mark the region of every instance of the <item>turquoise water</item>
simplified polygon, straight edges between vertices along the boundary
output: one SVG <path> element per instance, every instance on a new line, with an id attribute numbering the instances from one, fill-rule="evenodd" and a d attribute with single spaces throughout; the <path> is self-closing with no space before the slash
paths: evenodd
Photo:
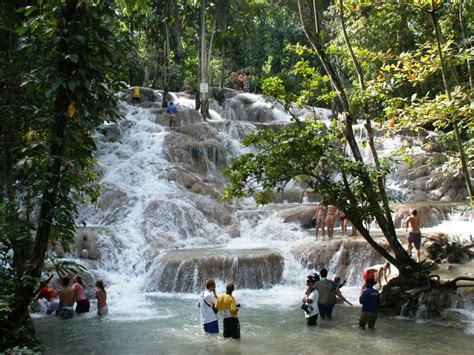
<path id="1" fill-rule="evenodd" d="M 240 298 L 236 295 L 242 306 L 239 316 L 241 324 L 242 340 L 225 339 L 221 336 L 207 336 L 202 333 L 196 295 L 155 295 L 145 296 L 150 312 L 125 312 L 119 309 L 120 305 L 110 306 L 110 315 L 102 319 L 92 313 L 85 316 L 63 321 L 55 317 L 43 317 L 35 318 L 38 335 L 42 342 L 45 354 L 288 354 L 296 353 L 309 354 L 351 353 L 418 354 L 464 354 L 471 353 L 474 345 L 474 336 L 466 334 L 461 330 L 440 326 L 430 323 L 419 323 L 409 320 L 389 318 L 380 315 L 375 331 L 359 331 L 357 324 L 360 307 L 338 306 L 335 312 L 333 321 L 319 321 L 318 327 L 310 328 L 306 326 L 298 304 L 294 302 L 289 305 L 273 303 L 269 299 L 266 306 L 264 298 L 259 294 L 253 303 L 251 292 Z M 278 289 L 273 296 L 278 298 Z"/>

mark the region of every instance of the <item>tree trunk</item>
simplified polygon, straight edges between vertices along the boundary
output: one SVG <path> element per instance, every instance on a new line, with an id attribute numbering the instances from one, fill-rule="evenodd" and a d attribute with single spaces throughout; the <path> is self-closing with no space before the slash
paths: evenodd
<path id="1" fill-rule="evenodd" d="M 221 90 L 224 88 L 225 78 L 225 48 L 226 47 L 222 46 L 221 51 L 221 67 L 220 84 L 219 86 Z"/>
<path id="2" fill-rule="evenodd" d="M 345 136 L 355 161 L 364 164 L 362 156 L 353 132 L 352 126 L 355 121 L 345 90 L 335 71 L 319 38 L 320 34 L 319 15 L 315 0 L 298 0 L 299 11 L 301 20 L 305 33 L 316 52 L 339 98 L 345 117 Z M 395 264 L 401 273 L 412 274 L 412 269 L 416 267 L 416 263 L 408 255 L 397 239 L 391 220 L 391 215 L 384 213 L 379 204 L 381 197 L 372 186 L 370 177 L 365 170 L 361 170 L 358 174 L 358 176 L 367 188 L 365 191 L 368 202 L 373 210 L 374 215 L 398 262 Z M 368 233 L 362 235 L 372 245 L 373 243 L 377 244 Z M 357 229 L 363 224 L 355 221 Z M 353 210 L 348 210 L 348 216 L 352 216 Z"/>
<path id="3" fill-rule="evenodd" d="M 385 174 L 381 172 L 381 167 L 375 145 L 375 137 L 374 137 L 371 119 L 371 114 L 367 102 L 364 102 L 363 106 L 366 119 L 365 127 L 367 132 L 370 150 L 376 167 L 380 173 L 377 179 L 380 197 L 384 210 L 388 232 L 393 235 L 396 235 L 395 229 L 391 215 L 388 197 L 385 190 Z M 366 91 L 366 86 L 362 68 L 355 54 L 346 29 L 344 18 L 344 10 L 343 1 L 339 0 L 339 18 L 345 42 L 348 49 L 357 75 L 360 88 L 362 91 Z M 403 248 L 396 238 L 395 244 L 400 244 L 395 247 L 401 251 Z"/>
<path id="4" fill-rule="evenodd" d="M 61 177 L 61 169 L 63 165 L 63 155 L 65 147 L 65 134 L 67 125 L 69 104 L 74 100 L 73 94 L 64 86 L 60 86 L 57 91 L 54 104 L 56 116 L 52 130 L 50 145 L 50 155 L 53 161 L 47 172 L 49 182 L 42 194 L 38 219 L 38 225 L 32 252 L 26 267 L 24 276 L 15 293 L 16 304 L 8 320 L 17 328 L 21 327 L 28 321 L 28 307 L 34 295 L 37 280 L 40 278 L 43 267 L 54 215 L 54 209 L 56 204 Z M 80 32 L 80 28 L 84 18 L 84 12 L 79 4 L 79 0 L 68 0 L 61 16 L 64 21 L 57 21 L 60 32 L 68 31 L 68 37 Z M 75 67 L 69 59 L 59 58 L 57 65 L 64 78 L 70 77 Z M 58 44 L 58 53 L 70 53 L 75 51 L 67 41 L 61 39 Z"/>
<path id="5" fill-rule="evenodd" d="M 463 0 L 459 0 L 458 18 L 460 24 L 462 37 L 464 42 L 467 42 L 467 37 L 465 31 L 464 23 L 463 8 L 464 3 Z M 467 73 L 469 78 L 469 82 L 471 90 L 471 98 L 473 94 L 474 96 L 474 75 L 471 64 L 472 58 L 470 57 L 466 59 Z"/>
<path id="6" fill-rule="evenodd" d="M 474 189 L 471 181 L 470 172 L 465 153 L 462 141 L 460 130 L 455 118 L 450 115 L 448 118 L 452 123 L 455 134 L 457 148 L 462 168 L 462 171 L 467 189 L 470 197 L 471 209 L 474 209 Z M 432 10 L 428 12 L 434 27 L 436 39 L 438 55 L 441 63 L 441 72 L 446 95 L 448 100 L 452 101 L 451 89 L 447 77 L 446 63 L 445 62 L 441 46 L 442 40 L 442 36 L 438 21 L 434 0 L 431 1 Z"/>
<path id="7" fill-rule="evenodd" d="M 200 80 L 200 84 L 208 84 L 208 75 L 207 71 L 208 67 L 207 63 L 206 38 L 206 21 L 205 16 L 206 0 L 201 0 L 200 19 Z M 201 106 L 201 114 L 205 121 L 209 116 L 209 92 L 204 90 L 200 87 L 199 87 Z"/>

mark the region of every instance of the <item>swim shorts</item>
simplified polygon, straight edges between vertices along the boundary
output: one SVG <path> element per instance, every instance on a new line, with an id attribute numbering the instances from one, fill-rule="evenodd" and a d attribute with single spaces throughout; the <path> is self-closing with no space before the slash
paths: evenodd
<path id="1" fill-rule="evenodd" d="M 105 306 L 104 306 L 99 309 L 98 308 L 97 314 L 100 316 L 104 316 L 108 314 L 108 309 L 107 305 Z"/>
<path id="2" fill-rule="evenodd" d="M 214 321 L 207 323 L 204 324 L 204 330 L 207 334 L 208 333 L 214 334 L 219 333 L 218 322 L 216 319 L 215 321 Z"/>
<path id="3" fill-rule="evenodd" d="M 408 236 L 408 241 L 409 243 L 413 243 L 416 249 L 420 249 L 421 243 L 421 232 L 409 232 L 407 238 Z"/>
<path id="4" fill-rule="evenodd" d="M 76 302 L 76 313 L 84 313 L 89 312 L 90 306 L 89 300 L 88 299 L 84 299 Z"/>
<path id="5" fill-rule="evenodd" d="M 74 317 L 74 308 L 72 307 L 63 307 L 60 312 L 60 318 L 63 319 L 69 319 Z"/>
<path id="6" fill-rule="evenodd" d="M 238 318 L 229 317 L 223 319 L 224 327 L 223 334 L 224 338 L 232 337 L 232 338 L 236 339 L 240 339 L 240 324 Z"/>

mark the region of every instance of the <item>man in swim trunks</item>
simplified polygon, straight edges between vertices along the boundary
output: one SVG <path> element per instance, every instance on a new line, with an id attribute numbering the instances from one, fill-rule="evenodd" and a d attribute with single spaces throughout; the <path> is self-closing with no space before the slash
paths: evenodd
<path id="1" fill-rule="evenodd" d="M 68 319 L 74 317 L 74 312 L 75 294 L 74 290 L 70 285 L 70 277 L 64 277 L 61 281 L 63 288 L 57 292 L 60 299 L 60 301 L 58 309 L 61 319 Z"/>
<path id="2" fill-rule="evenodd" d="M 410 215 L 405 221 L 405 227 L 407 232 L 408 232 L 407 236 L 408 242 L 408 251 L 411 257 L 412 253 L 413 245 L 414 244 L 416 251 L 417 257 L 417 261 L 419 264 L 420 260 L 421 233 L 420 228 L 421 221 L 419 216 L 417 216 L 417 210 L 412 210 Z"/>

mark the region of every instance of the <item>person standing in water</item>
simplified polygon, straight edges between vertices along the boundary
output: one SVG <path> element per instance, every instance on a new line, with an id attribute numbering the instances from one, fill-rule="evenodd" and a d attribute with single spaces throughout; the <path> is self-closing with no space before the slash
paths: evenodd
<path id="1" fill-rule="evenodd" d="M 218 321 L 217 316 L 216 303 L 218 298 L 216 292 L 216 285 L 214 279 L 209 279 L 206 284 L 206 288 L 201 294 L 199 305 L 201 312 L 201 319 L 205 333 L 212 334 L 218 334 L 219 332 Z"/>
<path id="2" fill-rule="evenodd" d="M 223 334 L 224 338 L 231 337 L 235 339 L 240 339 L 240 325 L 239 320 L 237 314 L 239 305 L 237 304 L 235 298 L 231 295 L 235 289 L 234 283 L 228 283 L 226 286 L 226 293 L 219 295 L 216 304 L 216 309 L 224 314 L 223 325 Z"/>
<path id="3" fill-rule="evenodd" d="M 318 305 L 319 291 L 315 288 L 316 278 L 312 275 L 307 277 L 307 287 L 305 291 L 305 294 L 303 298 L 303 304 L 302 308 L 304 311 L 308 326 L 316 326 L 319 312 Z"/>
<path id="4" fill-rule="evenodd" d="M 373 330 L 377 319 L 377 314 L 379 310 L 380 302 L 380 295 L 378 291 L 373 288 L 376 282 L 371 279 L 366 281 L 365 289 L 361 295 L 359 301 L 362 306 L 362 310 L 359 321 L 359 325 L 360 329 L 365 330 L 365 326 L 368 324 L 369 329 Z"/>
<path id="5" fill-rule="evenodd" d="M 73 288 L 69 286 L 70 282 L 70 277 L 65 277 L 61 279 L 62 289 L 58 291 L 58 295 L 60 300 L 58 308 L 59 315 L 61 319 L 68 319 L 73 317 L 74 313 L 75 293 Z"/>
<path id="6" fill-rule="evenodd" d="M 327 269 L 321 269 L 320 274 L 321 279 L 315 283 L 315 287 L 319 294 L 318 301 L 319 313 L 322 319 L 326 319 L 331 320 L 332 318 L 333 307 L 335 303 L 335 295 L 333 289 L 333 281 L 326 278 L 328 273 Z"/>
<path id="7" fill-rule="evenodd" d="M 316 239 L 318 236 L 318 232 L 321 227 L 322 232 L 322 236 L 324 240 L 325 234 L 325 222 L 327 213 L 327 209 L 326 205 L 322 204 L 320 204 L 316 215 Z"/>
<path id="8" fill-rule="evenodd" d="M 95 285 L 96 289 L 96 296 L 98 304 L 97 307 L 98 309 L 97 314 L 100 316 L 104 316 L 108 314 L 108 308 L 106 300 L 107 299 L 107 295 L 106 293 L 104 284 L 102 280 L 97 280 Z"/>
<path id="9" fill-rule="evenodd" d="M 413 244 L 414 244 L 416 250 L 417 260 L 418 264 L 420 262 L 420 258 L 421 236 L 420 226 L 421 224 L 421 220 L 419 216 L 417 216 L 417 210 L 413 209 L 410 216 L 405 220 L 405 228 L 408 233 L 407 237 L 408 241 L 408 251 L 411 258 L 412 254 Z"/>
<path id="10" fill-rule="evenodd" d="M 83 284 L 82 278 L 80 276 L 76 275 L 73 280 L 74 283 L 72 287 L 74 291 L 76 303 L 76 313 L 81 314 L 79 313 L 84 313 L 89 312 L 90 308 L 90 304 L 88 299 L 86 296 L 85 288 Z"/>
<path id="11" fill-rule="evenodd" d="M 327 228 L 328 236 L 329 239 L 332 239 L 334 234 L 334 226 L 336 219 L 337 211 L 338 211 L 336 207 L 332 205 L 329 205 L 327 209 L 327 214 L 325 220 L 325 224 Z"/>
<path id="12" fill-rule="evenodd" d="M 169 120 L 170 130 L 171 132 L 175 131 L 176 127 L 176 115 L 178 111 L 176 106 L 171 101 L 167 108 L 166 112 L 169 116 Z"/>

